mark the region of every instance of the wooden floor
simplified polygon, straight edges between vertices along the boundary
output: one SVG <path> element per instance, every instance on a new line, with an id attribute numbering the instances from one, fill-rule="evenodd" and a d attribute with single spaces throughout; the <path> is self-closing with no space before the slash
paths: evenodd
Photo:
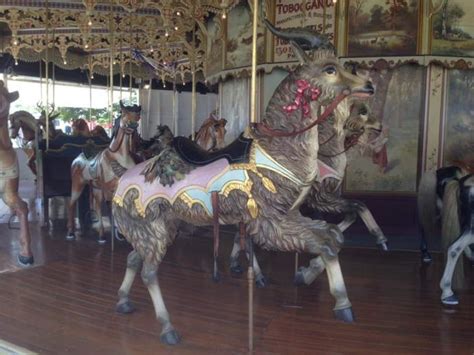
<path id="1" fill-rule="evenodd" d="M 100 247 L 90 238 L 70 243 L 63 240 L 64 231 L 48 232 L 33 226 L 37 267 L 18 270 L 14 263 L 17 247 L 15 232 L 0 224 L 0 267 L 4 272 L 0 274 L 0 339 L 39 353 L 52 354 L 239 354 L 247 353 L 247 280 L 230 277 L 227 262 L 222 261 L 223 280 L 218 285 L 212 282 L 210 276 L 212 241 L 208 231 L 198 230 L 195 237 L 181 236 L 169 251 L 160 269 L 160 285 L 174 324 L 183 337 L 182 343 L 176 347 L 163 346 L 159 340 L 160 327 L 155 319 L 151 300 L 140 279 L 136 280 L 131 296 L 138 312 L 125 316 L 114 313 L 116 294 L 124 273 L 128 246 L 121 244 L 112 255 L 109 245 Z M 398 251 L 384 254 L 375 249 L 346 248 L 341 254 L 341 264 L 349 294 L 357 320 L 355 324 L 344 324 L 333 319 L 332 309 L 334 302 L 329 292 L 326 276 L 322 276 L 310 287 L 296 288 L 292 283 L 293 255 L 257 251 L 264 271 L 271 282 L 267 288 L 255 290 L 255 352 L 259 354 L 388 354 L 474 354 L 474 271 L 467 290 L 460 293 L 461 304 L 455 309 L 442 308 L 439 301 L 440 291 L 438 285 L 443 266 L 437 254 L 432 265 L 425 267 L 421 265 L 418 253 Z M 229 255 L 231 238 L 223 237 L 222 255 Z"/>

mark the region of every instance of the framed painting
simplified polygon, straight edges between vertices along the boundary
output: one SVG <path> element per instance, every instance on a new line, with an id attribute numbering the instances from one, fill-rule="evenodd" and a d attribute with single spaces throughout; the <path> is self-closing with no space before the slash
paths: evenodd
<path id="1" fill-rule="evenodd" d="M 412 65 L 405 65 L 396 69 L 380 70 L 371 70 L 368 74 L 377 89 L 375 96 L 368 101 L 370 114 L 380 118 L 383 125 L 383 131 L 371 137 L 362 151 L 352 150 L 346 172 L 345 191 L 352 192 L 415 193 L 416 191 L 419 151 L 420 123 L 423 119 L 424 111 L 423 98 L 424 100 L 425 71 L 424 67 Z"/>
<path id="2" fill-rule="evenodd" d="M 275 7 L 275 19 L 274 26 L 284 29 L 302 27 L 310 27 L 318 32 L 326 34 L 334 44 L 335 32 L 335 3 L 331 0 L 320 1 L 308 0 L 304 1 L 298 0 L 277 0 Z M 278 38 L 274 38 L 273 49 L 273 62 L 280 62 L 295 61 L 296 59 L 289 42 Z"/>
<path id="3" fill-rule="evenodd" d="M 230 69 L 234 68 L 247 67 L 251 66 L 252 50 L 252 43 L 253 39 L 252 32 L 252 13 L 247 1 L 242 1 L 230 11 L 227 17 L 226 53 L 225 64 L 225 68 Z M 260 21 L 257 31 L 257 63 L 263 63 L 265 58 L 265 48 L 264 39 L 265 29 Z"/>
<path id="4" fill-rule="evenodd" d="M 419 39 L 420 8 L 418 0 L 348 0 L 346 12 L 348 14 L 347 33 L 346 39 L 347 43 L 347 56 L 367 56 L 416 55 L 417 49 Z"/>
<path id="5" fill-rule="evenodd" d="M 211 76 L 220 72 L 223 68 L 223 50 L 224 40 L 222 24 L 221 19 L 217 16 L 215 16 L 207 22 L 207 29 L 208 35 L 206 53 L 206 72 L 207 76 Z"/>
<path id="6" fill-rule="evenodd" d="M 470 0 L 446 0 L 440 4 L 432 18 L 431 27 L 431 53 L 434 55 L 460 56 L 474 56 L 474 1 Z"/>
<path id="7" fill-rule="evenodd" d="M 444 147 L 443 152 L 445 165 L 449 164 L 446 158 L 453 146 L 459 146 L 460 143 L 466 142 L 466 146 L 471 142 L 474 135 L 474 96 L 471 94 L 474 87 L 474 70 L 448 70 L 448 89 L 446 105 L 446 120 L 444 124 Z"/>

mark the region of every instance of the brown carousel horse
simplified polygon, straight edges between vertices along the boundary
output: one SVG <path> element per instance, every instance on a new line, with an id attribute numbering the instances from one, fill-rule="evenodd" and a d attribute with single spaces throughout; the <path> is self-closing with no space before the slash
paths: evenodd
<path id="1" fill-rule="evenodd" d="M 87 121 L 85 119 L 79 118 L 80 119 L 75 119 L 73 120 L 71 125 L 72 131 L 72 135 L 75 136 L 80 135 L 88 137 L 91 136 L 91 132 L 88 125 Z M 96 133 L 100 133 L 98 132 L 96 131 Z"/>
<path id="2" fill-rule="evenodd" d="M 28 206 L 20 197 L 18 193 L 19 185 L 19 171 L 17 155 L 11 143 L 8 128 L 8 120 L 10 103 L 16 100 L 19 96 L 18 92 L 9 93 L 2 80 L 0 82 L 0 194 L 5 203 L 19 218 L 21 227 L 20 232 L 20 252 L 18 256 L 18 262 L 23 266 L 28 266 L 33 264 L 34 260 L 31 248 L 31 236 L 29 231 L 28 218 Z"/>
<path id="3" fill-rule="evenodd" d="M 119 126 L 108 148 L 101 152 L 89 161 L 84 154 L 79 155 L 73 162 L 71 168 L 71 177 L 72 181 L 71 198 L 68 209 L 68 221 L 67 226 L 68 230 L 66 238 L 69 240 L 75 239 L 75 224 L 74 219 L 76 203 L 82 192 L 86 184 L 90 183 L 96 214 L 97 212 L 99 223 L 99 237 L 98 242 L 101 244 L 105 243 L 104 230 L 102 219 L 102 201 L 111 201 L 117 185 L 120 176 L 128 169 L 134 166 L 135 163 L 130 153 L 131 142 L 131 138 L 138 126 L 138 122 L 140 118 L 141 107 L 136 105 L 132 106 L 125 106 L 120 101 L 121 114 L 119 122 Z"/>
<path id="4" fill-rule="evenodd" d="M 195 135 L 195 142 L 201 147 L 207 151 L 212 151 L 216 150 L 221 149 L 225 146 L 224 140 L 226 132 L 225 127 L 227 123 L 227 120 L 223 118 L 218 119 L 215 114 L 211 113 L 211 115 L 204 121 L 199 130 Z"/>
<path id="5" fill-rule="evenodd" d="M 167 344 L 177 344 L 181 338 L 173 326 L 163 300 L 157 276 L 157 272 L 169 245 L 174 242 L 180 220 L 197 225 L 213 225 L 218 234 L 219 224 L 241 224 L 242 232 L 249 235 L 261 247 L 272 250 L 305 252 L 320 256 L 328 276 L 330 291 L 336 302 L 334 309 L 336 318 L 350 323 L 354 320 L 338 258 L 344 237 L 337 226 L 302 216 L 299 209 L 318 174 L 318 125 L 334 114 L 332 122 L 338 131 L 343 129 L 353 99 L 368 97 L 374 94 L 374 85 L 342 68 L 331 50 L 314 51 L 313 58 L 309 58 L 298 43 L 305 39 L 295 37 L 292 42 L 296 55 L 302 64 L 281 82 L 271 98 L 262 122 L 251 127 L 235 141 L 222 150 L 208 154 L 185 138 L 176 137 L 172 148 L 153 158 L 128 170 L 120 179 L 113 201 L 113 214 L 119 230 L 135 249 L 128 256 L 126 273 L 118 294 L 117 311 L 123 313 L 134 311 L 129 299 L 129 293 L 134 279 L 139 270 L 152 299 L 157 318 L 162 324 L 161 341 Z M 319 43 L 315 35 L 312 43 Z"/>
<path id="6" fill-rule="evenodd" d="M 36 153 L 35 140 L 38 136 L 38 121 L 28 111 L 17 111 L 9 116 L 10 126 L 10 137 L 13 139 L 17 139 L 21 137 L 21 147 L 27 155 L 27 164 L 30 169 L 35 175 L 37 174 L 36 163 Z"/>

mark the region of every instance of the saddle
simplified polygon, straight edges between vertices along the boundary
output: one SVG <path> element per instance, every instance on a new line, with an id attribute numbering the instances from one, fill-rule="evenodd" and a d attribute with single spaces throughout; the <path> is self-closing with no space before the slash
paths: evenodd
<path id="1" fill-rule="evenodd" d="M 193 141 L 191 139 L 184 137 L 174 137 L 172 145 L 181 158 L 188 163 L 198 166 L 203 166 L 218 160 L 224 158 L 231 164 L 244 163 L 248 163 L 250 159 L 250 150 L 253 140 L 245 137 L 241 134 L 236 140 L 224 148 L 216 151 L 210 152 L 206 151 Z"/>

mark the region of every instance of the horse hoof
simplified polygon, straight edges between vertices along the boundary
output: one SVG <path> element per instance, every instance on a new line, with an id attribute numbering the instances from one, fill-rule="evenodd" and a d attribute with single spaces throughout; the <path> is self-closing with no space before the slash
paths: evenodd
<path id="1" fill-rule="evenodd" d="M 442 303 L 446 305 L 458 305 L 459 303 L 458 297 L 453 294 L 453 295 L 450 296 L 445 298 L 442 298 Z"/>
<path id="2" fill-rule="evenodd" d="M 386 242 L 383 242 L 378 244 L 381 250 L 383 251 L 387 251 L 389 250 L 388 246 Z"/>
<path id="3" fill-rule="evenodd" d="M 347 323 L 351 323 L 355 321 L 354 316 L 352 309 L 352 307 L 342 309 L 334 310 L 335 318 L 339 320 L 343 321 Z"/>
<path id="4" fill-rule="evenodd" d="M 220 275 L 219 273 L 215 273 L 214 275 L 213 273 L 212 280 L 216 283 L 220 282 Z"/>
<path id="5" fill-rule="evenodd" d="M 115 239 L 120 242 L 122 242 L 126 240 L 125 237 L 121 234 L 117 232 L 116 234 L 115 232 Z"/>
<path id="6" fill-rule="evenodd" d="M 305 286 L 306 284 L 303 273 L 300 269 L 299 271 L 296 272 L 294 278 L 294 284 L 297 286 Z"/>
<path id="7" fill-rule="evenodd" d="M 431 254 L 427 251 L 422 251 L 422 256 L 421 254 L 422 262 L 425 263 L 430 263 L 432 262 L 432 258 Z"/>
<path id="8" fill-rule="evenodd" d="M 243 272 L 243 270 L 241 266 L 239 265 L 235 265 L 237 266 L 231 266 L 230 270 L 232 274 L 239 275 L 241 275 Z"/>
<path id="9" fill-rule="evenodd" d="M 173 329 L 169 331 L 160 335 L 160 340 L 163 344 L 170 345 L 175 345 L 179 343 L 181 339 L 179 333 L 175 330 Z"/>
<path id="10" fill-rule="evenodd" d="M 256 278 L 255 282 L 258 289 L 259 288 L 265 288 L 267 283 L 265 277 L 264 278 L 263 274 L 259 274 Z"/>
<path id="11" fill-rule="evenodd" d="M 106 243 L 106 239 L 104 238 L 99 238 L 98 241 L 99 244 L 102 245 Z"/>
<path id="12" fill-rule="evenodd" d="M 129 301 L 126 302 L 117 304 L 116 308 L 116 312 L 122 314 L 129 314 L 134 312 L 135 310 L 135 306 L 134 308 L 133 304 Z"/>
<path id="13" fill-rule="evenodd" d="M 66 240 L 71 241 L 75 240 L 75 234 L 73 233 L 68 233 L 70 234 L 66 235 Z"/>
<path id="14" fill-rule="evenodd" d="M 34 263 L 34 257 L 32 256 L 23 256 L 19 254 L 18 255 L 18 262 L 21 266 L 26 267 L 32 266 Z"/>

